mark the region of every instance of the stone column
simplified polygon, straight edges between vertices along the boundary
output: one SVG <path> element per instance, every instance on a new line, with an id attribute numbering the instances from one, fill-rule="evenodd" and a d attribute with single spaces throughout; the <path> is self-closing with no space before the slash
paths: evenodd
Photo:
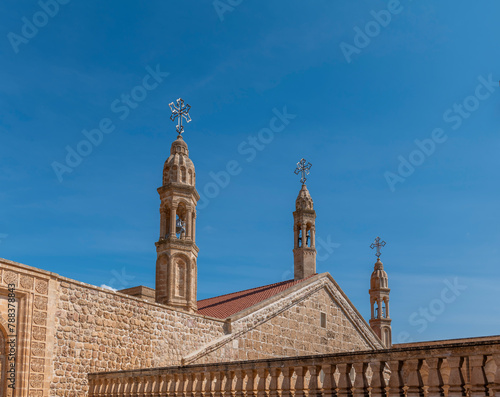
<path id="1" fill-rule="evenodd" d="M 193 211 L 192 216 L 192 229 L 191 238 L 194 243 L 195 241 L 196 223 L 196 213 L 197 212 Z"/>
<path id="2" fill-rule="evenodd" d="M 166 237 L 167 229 L 167 219 L 166 209 L 164 208 L 160 208 L 160 239 L 164 239 Z"/>
<path id="3" fill-rule="evenodd" d="M 307 247 L 307 243 L 306 245 L 307 239 L 307 235 L 306 237 L 307 232 L 306 229 L 306 225 L 304 224 L 301 225 L 302 235 L 301 246 L 303 247 Z"/>
<path id="4" fill-rule="evenodd" d="M 188 209 L 187 213 L 186 228 L 185 237 L 188 241 L 189 240 L 191 239 L 192 229 L 192 213 L 190 209 Z"/>
<path id="5" fill-rule="evenodd" d="M 315 227 L 313 226 L 312 225 L 310 233 L 311 235 L 311 248 L 315 248 Z"/>
<path id="6" fill-rule="evenodd" d="M 299 230 L 298 225 L 295 225 L 294 228 L 294 248 L 298 248 L 298 244 Z"/>
<path id="7" fill-rule="evenodd" d="M 169 238 L 176 238 L 176 206 L 175 208 L 172 204 L 172 208 L 170 210 L 170 225 Z"/>

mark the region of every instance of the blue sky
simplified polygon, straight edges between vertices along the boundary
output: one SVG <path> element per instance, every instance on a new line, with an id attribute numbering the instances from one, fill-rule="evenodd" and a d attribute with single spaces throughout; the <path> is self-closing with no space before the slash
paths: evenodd
<path id="1" fill-rule="evenodd" d="M 366 319 L 369 314 L 368 283 L 376 257 L 369 246 L 378 234 L 388 242 L 381 256 L 390 279 L 394 342 L 500 334 L 499 282 L 500 276 L 499 141 L 500 97 L 498 84 L 500 57 L 495 39 L 500 35 L 498 2 L 364 1 L 351 2 L 249 1 L 105 1 L 64 0 L 59 3 L 9 0 L 0 3 L 0 256 L 95 285 L 107 284 L 117 288 L 138 285 L 154 286 L 156 247 L 159 230 L 158 193 L 163 165 L 176 134 L 167 104 L 181 96 L 192 106 L 192 121 L 186 128 L 185 138 L 197 170 L 197 188 L 201 194 L 231 160 L 241 169 L 198 212 L 197 241 L 200 249 L 198 295 L 199 299 L 293 278 L 292 210 L 301 185 L 293 170 L 302 156 L 313 164 L 307 183 L 317 210 L 318 272 L 330 272 Z M 78 147 L 89 154 L 67 166 L 66 155 L 86 139 L 84 132 L 101 126 L 108 130 L 98 144 Z M 267 136 L 261 130 L 269 126 L 276 112 L 290 114 L 286 127 Z M 55 161 L 72 171 L 55 175 Z M 256 138 L 254 153 L 248 151 Z"/>

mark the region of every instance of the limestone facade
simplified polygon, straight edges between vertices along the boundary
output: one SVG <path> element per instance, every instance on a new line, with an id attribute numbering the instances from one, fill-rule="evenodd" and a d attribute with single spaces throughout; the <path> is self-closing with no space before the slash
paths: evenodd
<path id="1" fill-rule="evenodd" d="M 86 396 L 88 391 L 87 374 L 94 372 L 128 370 L 195 363 L 231 361 L 235 360 L 374 349 L 381 349 L 381 343 L 329 275 L 318 275 L 267 301 L 225 320 L 211 318 L 180 310 L 174 310 L 168 306 L 86 284 L 51 273 L 2 259 L 0 263 L 0 301 L 4 303 L 8 283 L 16 286 L 18 337 L 16 359 L 16 387 L 14 396 Z M 7 326 L 6 312 L 3 308 L 0 326 L 4 335 Z M 326 328 L 321 326 L 321 312 L 326 314 Z"/>

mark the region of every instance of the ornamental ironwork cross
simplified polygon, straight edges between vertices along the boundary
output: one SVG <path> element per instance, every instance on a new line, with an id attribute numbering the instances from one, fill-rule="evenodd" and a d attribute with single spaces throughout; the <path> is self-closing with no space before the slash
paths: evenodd
<path id="1" fill-rule="evenodd" d="M 381 240 L 380 237 L 376 237 L 375 241 L 370 246 L 371 250 L 372 249 L 376 248 L 377 250 L 376 255 L 378 259 L 381 255 L 380 248 L 385 246 L 387 242 L 383 241 L 379 241 Z"/>
<path id="2" fill-rule="evenodd" d="M 294 171 L 297 176 L 300 172 L 302 174 L 300 180 L 302 184 L 305 184 L 307 178 L 305 177 L 310 173 L 310 169 L 312 165 L 312 164 L 308 162 L 303 158 L 297 163 L 297 167 L 295 171 Z"/>
<path id="3" fill-rule="evenodd" d="M 179 135 L 184 132 L 184 127 L 182 124 L 182 119 L 184 118 L 188 124 L 191 120 L 189 113 L 191 107 L 188 103 L 184 105 L 184 99 L 180 98 L 176 100 L 177 106 L 172 101 L 169 105 L 172 112 L 170 118 L 173 122 L 178 117 L 178 123 L 176 127 L 176 130 Z"/>

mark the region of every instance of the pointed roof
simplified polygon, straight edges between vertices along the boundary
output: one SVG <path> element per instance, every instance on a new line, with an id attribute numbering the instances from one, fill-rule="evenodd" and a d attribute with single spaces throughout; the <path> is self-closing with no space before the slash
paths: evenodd
<path id="1" fill-rule="evenodd" d="M 210 298 L 198 301 L 198 313 L 207 316 L 224 319 L 257 304 L 278 294 L 302 282 L 308 278 L 298 280 L 289 280 L 259 287 Z"/>

